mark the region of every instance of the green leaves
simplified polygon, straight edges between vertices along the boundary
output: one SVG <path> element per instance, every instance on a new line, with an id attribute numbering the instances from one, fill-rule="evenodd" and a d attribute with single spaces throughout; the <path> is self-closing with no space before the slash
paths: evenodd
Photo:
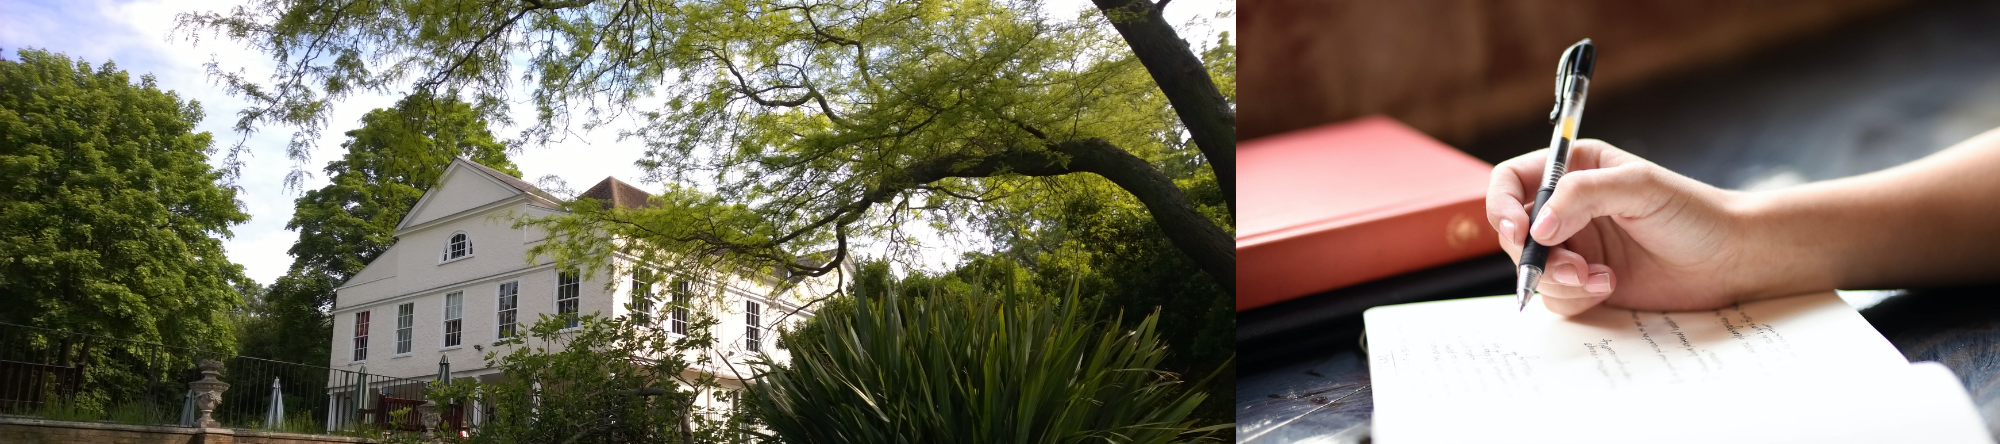
<path id="1" fill-rule="evenodd" d="M 822 310 L 806 328 L 784 336 L 792 355 L 791 365 L 770 368 L 745 398 L 778 437 L 788 442 L 920 443 L 935 442 L 1061 443 L 1105 441 L 1143 443 L 1207 441 L 1190 415 L 1206 396 L 1198 390 L 1185 390 L 1175 375 L 1155 369 L 1167 352 L 1157 338 L 1155 315 L 1148 315 L 1129 329 L 1121 327 L 1122 314 L 1108 321 L 1093 320 L 1072 293 L 1067 299 L 1022 293 L 998 294 L 946 290 L 923 297 L 897 296 L 843 300 Z"/>
<path id="2" fill-rule="evenodd" d="M 540 144 L 577 126 L 595 128 L 623 115 L 640 117 L 638 127 L 620 133 L 649 147 L 640 163 L 651 181 L 716 184 L 712 193 L 760 220 L 756 231 L 769 231 L 780 245 L 703 245 L 779 257 L 843 248 L 839 238 L 897 240 L 906 221 L 959 227 L 995 210 L 983 204 L 1002 189 L 1033 197 L 1046 187 L 1025 186 L 1017 168 L 989 169 L 939 187 L 923 186 L 945 179 L 912 171 L 941 160 L 960 159 L 969 164 L 1003 157 L 1060 159 L 1056 145 L 1094 141 L 1128 152 L 1176 178 L 1205 174 L 1175 115 L 1152 78 L 1102 17 L 1052 20 L 1039 3 L 996 1 L 793 0 L 528 2 L 314 0 L 263 0 L 227 13 L 195 13 L 179 16 L 182 32 L 220 31 L 274 57 L 280 67 L 268 85 L 224 75 L 227 84 L 256 103 L 239 124 L 239 130 L 260 124 L 294 125 L 310 136 L 327 103 L 352 91 L 409 85 L 414 93 L 463 92 L 483 103 L 497 103 L 518 85 L 539 115 L 517 143 Z M 895 256 L 915 256 L 918 245 L 885 241 Z M 1204 243 L 1227 242 L 1220 230 L 1203 230 Z M 1234 262 L 1190 247 L 1207 264 Z M 1182 199 L 1124 186 L 1165 203 Z M 1232 267 L 1211 266 L 1208 274 L 1234 272 Z"/>
<path id="3" fill-rule="evenodd" d="M 230 350 L 235 343 L 225 313 L 243 302 L 231 285 L 242 280 L 241 267 L 225 259 L 219 238 L 229 236 L 229 226 L 248 220 L 235 201 L 235 190 L 220 184 L 221 174 L 208 165 L 209 136 L 192 132 L 200 107 L 153 87 L 149 76 L 136 82 L 109 61 L 96 69 L 60 54 L 26 48 L 16 53 L 18 60 L 0 60 L 0 306 L 17 308 L 0 311 L 0 321 L 214 350 Z"/>
<path id="4" fill-rule="evenodd" d="M 702 309 L 693 309 L 686 335 L 670 335 L 665 324 L 634 318 L 607 318 L 586 314 L 577 328 L 567 330 L 565 320 L 545 316 L 528 329 L 528 334 L 496 343 L 486 357 L 488 365 L 501 371 L 486 382 L 456 381 L 449 387 L 433 387 L 427 395 L 442 404 L 478 399 L 493 410 L 470 443 L 615 443 L 748 442 L 746 432 L 754 422 L 721 401 L 733 396 L 717 376 L 712 329 L 719 321 Z"/>

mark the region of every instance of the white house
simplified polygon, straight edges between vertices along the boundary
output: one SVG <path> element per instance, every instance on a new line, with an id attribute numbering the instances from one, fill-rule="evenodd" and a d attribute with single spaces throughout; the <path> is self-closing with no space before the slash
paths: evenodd
<path id="1" fill-rule="evenodd" d="M 811 313 L 799 309 L 804 302 L 832 290 L 832 282 L 737 275 L 673 276 L 670 270 L 661 271 L 660 284 L 638 283 L 626 276 L 588 275 L 558 269 L 546 258 L 529 263 L 525 252 L 545 239 L 539 228 L 512 228 L 516 219 L 560 214 L 558 198 L 522 180 L 465 159 L 452 161 L 435 187 L 427 191 L 396 228 L 396 243 L 335 291 L 331 368 L 395 377 L 432 379 L 438 372 L 440 358 L 449 357 L 452 378 L 496 378 L 499 370 L 485 366 L 484 353 L 496 350 L 495 342 L 514 334 L 522 334 L 542 316 L 568 313 L 626 315 L 635 288 L 662 287 L 682 283 L 708 296 L 696 309 L 707 310 L 722 322 L 714 333 L 720 343 L 712 353 L 717 365 L 691 370 L 715 374 L 727 388 L 740 388 L 743 383 L 729 366 L 739 369 L 755 353 L 783 361 L 789 357 L 776 346 L 775 322 L 798 323 Z M 623 207 L 644 205 L 649 194 L 609 177 L 581 195 Z M 662 323 L 680 323 L 689 313 L 660 308 L 651 318 Z M 631 269 L 630 260 L 619 262 L 619 269 Z M 660 288 L 655 294 L 673 294 L 673 289 Z"/>

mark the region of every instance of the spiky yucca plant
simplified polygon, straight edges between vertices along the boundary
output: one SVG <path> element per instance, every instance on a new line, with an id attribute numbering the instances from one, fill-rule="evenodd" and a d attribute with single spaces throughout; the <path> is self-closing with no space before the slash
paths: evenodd
<path id="1" fill-rule="evenodd" d="M 1090 442 L 1149 443 L 1209 441 L 1209 433 L 1232 425 L 1199 426 L 1187 417 L 1207 395 L 1183 388 L 1175 375 L 1155 369 L 1167 351 L 1154 334 L 1157 313 L 1148 315 L 1135 329 L 1121 329 L 1122 320 L 1095 323 L 1072 295 L 1065 299 L 1004 297 L 949 292 L 928 297 L 891 296 L 877 300 L 848 300 L 825 308 L 815 317 L 818 324 L 784 336 L 793 360 L 788 366 L 771 366 L 745 398 L 779 440 L 790 443 L 1067 443 Z"/>

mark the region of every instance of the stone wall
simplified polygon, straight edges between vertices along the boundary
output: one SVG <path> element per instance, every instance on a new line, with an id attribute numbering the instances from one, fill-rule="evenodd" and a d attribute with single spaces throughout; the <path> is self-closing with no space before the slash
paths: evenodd
<path id="1" fill-rule="evenodd" d="M 21 444 L 69 444 L 73 443 L 108 444 L 309 444 L 332 443 L 372 443 L 376 441 L 366 439 L 332 436 L 269 432 L 252 430 L 190 428 L 162 426 L 146 426 L 102 423 L 58 421 L 12 417 L 0 417 L 0 443 Z"/>

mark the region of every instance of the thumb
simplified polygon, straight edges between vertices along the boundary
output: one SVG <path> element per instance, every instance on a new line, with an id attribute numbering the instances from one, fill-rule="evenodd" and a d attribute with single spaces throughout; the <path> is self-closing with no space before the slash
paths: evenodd
<path id="1" fill-rule="evenodd" d="M 1615 216 L 1630 218 L 1642 218 L 1658 211 L 1671 201 L 1674 191 L 1662 178 L 1656 166 L 1642 161 L 1614 167 L 1576 171 L 1560 177 L 1555 191 L 1532 222 L 1530 233 L 1540 244 L 1553 246 L 1560 244 L 1587 226 L 1590 220 L 1598 217 Z"/>

